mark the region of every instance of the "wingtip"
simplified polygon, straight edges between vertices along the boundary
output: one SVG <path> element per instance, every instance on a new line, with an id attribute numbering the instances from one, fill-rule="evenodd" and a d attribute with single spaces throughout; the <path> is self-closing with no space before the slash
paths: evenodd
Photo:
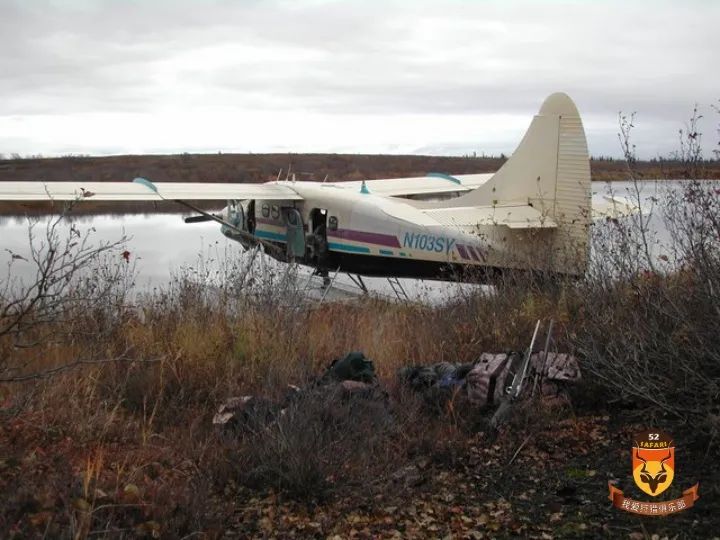
<path id="1" fill-rule="evenodd" d="M 137 177 L 133 179 L 133 183 L 141 184 L 142 185 L 155 192 L 156 193 L 158 193 L 158 190 L 156 186 L 150 181 L 142 177 Z"/>

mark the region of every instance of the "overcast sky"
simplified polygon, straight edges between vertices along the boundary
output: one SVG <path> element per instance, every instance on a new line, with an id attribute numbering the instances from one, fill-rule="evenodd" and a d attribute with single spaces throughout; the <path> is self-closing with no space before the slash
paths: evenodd
<path id="1" fill-rule="evenodd" d="M 512 152 L 544 98 L 554 91 L 567 91 L 581 110 L 592 155 L 619 155 L 617 112 L 637 112 L 634 140 L 641 158 L 677 151 L 677 136 L 697 102 L 705 117 L 702 124 L 707 158 L 717 146 L 719 115 L 709 107 L 720 99 L 720 1 L 567 1 L 563 2 L 471 1 L 358 1 L 62 0 L 0 0 L 0 152 L 43 155 L 193 152 L 330 152 L 459 154 Z"/>

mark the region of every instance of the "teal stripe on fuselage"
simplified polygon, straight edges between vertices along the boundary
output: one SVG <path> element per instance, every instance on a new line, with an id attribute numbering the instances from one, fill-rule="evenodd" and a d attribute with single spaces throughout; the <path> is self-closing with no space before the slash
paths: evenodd
<path id="1" fill-rule="evenodd" d="M 329 242 L 328 245 L 329 249 L 337 251 L 343 251 L 357 253 L 370 253 L 370 249 L 368 247 L 351 245 L 341 243 Z"/>
<path id="2" fill-rule="evenodd" d="M 379 252 L 381 255 L 392 256 L 394 255 L 393 251 L 381 249 L 380 248 Z"/>
<path id="3" fill-rule="evenodd" d="M 285 242 L 287 241 L 286 234 L 281 234 L 267 231 L 259 230 L 255 230 L 254 235 L 260 238 L 278 241 Z"/>

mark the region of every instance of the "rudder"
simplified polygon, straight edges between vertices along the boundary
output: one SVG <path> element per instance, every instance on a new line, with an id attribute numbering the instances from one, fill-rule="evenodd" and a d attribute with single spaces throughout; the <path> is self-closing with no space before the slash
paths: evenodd
<path id="1" fill-rule="evenodd" d="M 585 133 L 579 113 L 571 98 L 563 93 L 554 93 L 545 100 L 515 152 L 493 177 L 484 184 L 471 192 L 440 204 L 445 207 L 464 206 L 507 206 L 515 204 L 530 205 L 558 225 L 552 235 L 553 243 L 551 269 L 562 273 L 581 274 L 585 271 L 589 255 L 589 228 L 591 217 L 591 182 L 589 158 Z"/>

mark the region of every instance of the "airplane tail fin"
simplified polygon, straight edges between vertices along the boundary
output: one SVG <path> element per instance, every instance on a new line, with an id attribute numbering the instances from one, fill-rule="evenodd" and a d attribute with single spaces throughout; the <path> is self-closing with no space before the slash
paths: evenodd
<path id="1" fill-rule="evenodd" d="M 551 233 L 553 261 L 550 265 L 554 270 L 572 274 L 584 273 L 589 257 L 589 227 L 591 220 L 591 181 L 588 148 L 580 115 L 573 101 L 565 93 L 554 93 L 545 100 L 515 152 L 490 180 L 471 192 L 447 202 L 455 206 L 496 206 L 529 205 L 556 224 Z M 513 234 L 528 234 L 520 231 Z"/>

